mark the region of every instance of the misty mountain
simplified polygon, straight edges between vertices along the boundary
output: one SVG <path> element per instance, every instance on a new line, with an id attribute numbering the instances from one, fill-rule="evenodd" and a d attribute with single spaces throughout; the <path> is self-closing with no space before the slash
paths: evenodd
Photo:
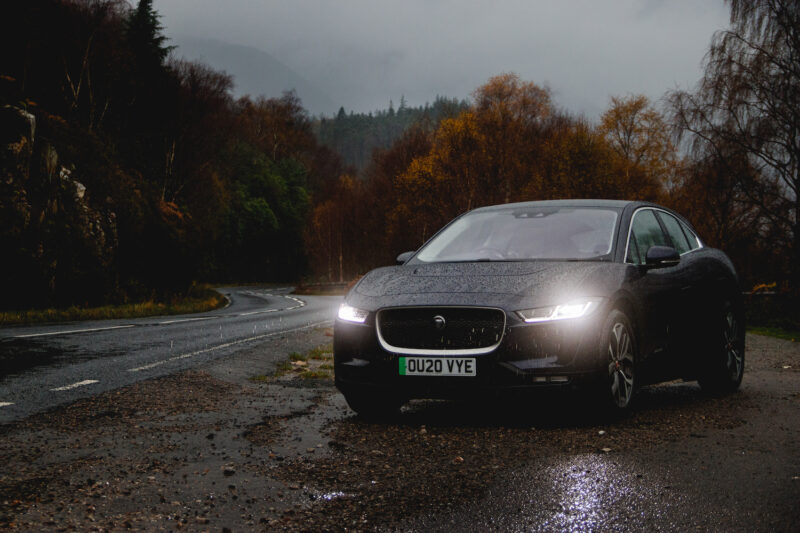
<path id="1" fill-rule="evenodd" d="M 174 37 L 170 42 L 178 47 L 174 52 L 175 56 L 203 62 L 218 70 L 223 70 L 234 77 L 234 95 L 241 96 L 247 94 L 254 96 L 279 97 L 284 91 L 295 89 L 305 108 L 312 114 L 322 114 L 331 115 L 339 108 L 326 93 L 309 82 L 290 68 L 266 52 L 255 48 L 208 39 L 199 39 L 188 37 Z"/>

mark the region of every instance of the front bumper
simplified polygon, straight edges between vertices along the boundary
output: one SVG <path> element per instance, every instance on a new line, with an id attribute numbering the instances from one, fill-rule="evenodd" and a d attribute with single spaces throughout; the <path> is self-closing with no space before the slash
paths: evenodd
<path id="1" fill-rule="evenodd" d="M 385 350 L 378 341 L 373 312 L 363 325 L 337 320 L 334 327 L 334 362 L 336 386 L 344 393 L 373 391 L 396 395 L 406 398 L 450 398 L 509 390 L 574 387 L 591 382 L 606 371 L 599 348 L 601 312 L 579 319 L 548 323 L 528 324 L 506 313 L 508 319 L 502 340 L 497 348 L 488 353 L 468 356 L 476 360 L 476 375 L 472 377 L 406 376 L 399 374 L 399 359 L 402 355 Z M 435 350 L 425 355 L 429 357 L 455 357 L 438 354 Z"/>

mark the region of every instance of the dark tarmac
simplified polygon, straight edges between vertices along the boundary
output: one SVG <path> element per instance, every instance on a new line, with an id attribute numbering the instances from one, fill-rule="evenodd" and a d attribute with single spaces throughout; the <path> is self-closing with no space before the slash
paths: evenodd
<path id="1" fill-rule="evenodd" d="M 295 296 L 289 293 L 292 288 L 228 287 L 220 289 L 231 301 L 226 308 L 200 314 L 0 328 L 0 423 L 13 421 L 53 407 L 145 380 L 168 375 L 227 357 L 251 343 L 257 343 L 267 338 L 332 323 L 341 296 Z"/>

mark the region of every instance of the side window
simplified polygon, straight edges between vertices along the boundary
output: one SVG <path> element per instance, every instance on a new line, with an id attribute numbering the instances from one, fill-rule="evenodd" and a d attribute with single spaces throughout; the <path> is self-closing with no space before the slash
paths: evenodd
<path id="1" fill-rule="evenodd" d="M 697 249 L 701 247 L 699 240 L 697 236 L 687 225 L 680 221 L 679 222 L 688 240 L 689 245 L 691 250 Z"/>
<path id="2" fill-rule="evenodd" d="M 678 220 L 671 215 L 665 212 L 659 212 L 658 215 L 664 224 L 675 249 L 677 250 L 679 254 L 684 254 L 692 249 Z"/>
<path id="3" fill-rule="evenodd" d="M 636 213 L 632 222 L 631 233 L 631 240 L 635 239 L 635 243 L 629 242 L 628 246 L 629 252 L 632 248 L 637 250 L 637 254 L 633 259 L 633 264 L 644 264 L 647 250 L 652 246 L 658 245 L 663 246 L 668 245 L 666 238 L 652 210 L 648 209 L 643 209 Z"/>
<path id="4" fill-rule="evenodd" d="M 632 232 L 628 244 L 627 255 L 625 259 L 626 262 L 635 264 L 639 264 L 639 259 L 638 249 L 635 237 Z"/>

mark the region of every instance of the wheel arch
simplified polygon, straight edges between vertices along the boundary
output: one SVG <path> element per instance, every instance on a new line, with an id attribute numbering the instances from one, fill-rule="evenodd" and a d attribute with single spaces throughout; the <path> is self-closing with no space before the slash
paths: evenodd
<path id="1" fill-rule="evenodd" d="M 636 341 L 638 341 L 638 335 L 641 330 L 641 327 L 639 315 L 636 311 L 632 296 L 620 290 L 611 300 L 611 303 L 607 310 L 608 313 L 616 309 L 622 311 L 627 317 L 633 327 L 633 334 Z"/>

